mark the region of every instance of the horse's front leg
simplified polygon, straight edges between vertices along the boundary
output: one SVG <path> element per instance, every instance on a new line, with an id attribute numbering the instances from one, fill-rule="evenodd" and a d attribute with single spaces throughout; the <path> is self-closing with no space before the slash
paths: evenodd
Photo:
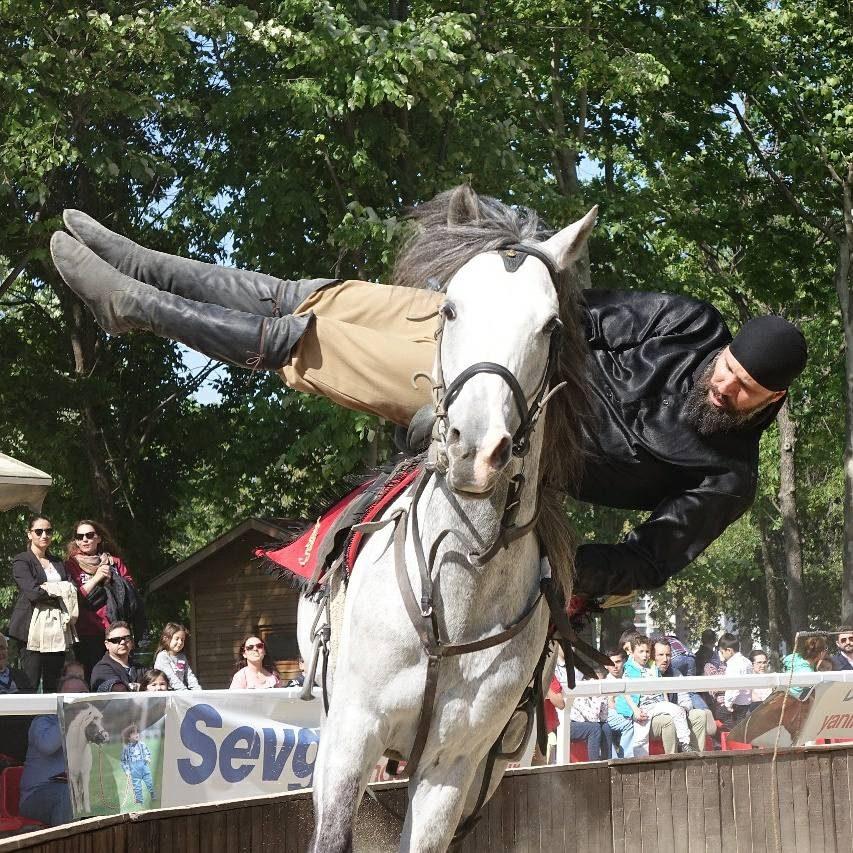
<path id="1" fill-rule="evenodd" d="M 313 793 L 315 828 L 310 849 L 311 853 L 347 853 L 352 850 L 353 831 L 357 809 L 373 769 L 384 751 L 384 744 L 379 732 L 379 722 L 376 715 L 347 702 L 351 698 L 338 694 L 337 707 L 333 698 L 328 720 L 323 729 L 316 764 Z"/>
<path id="2" fill-rule="evenodd" d="M 409 783 L 410 803 L 403 829 L 400 849 L 401 853 L 444 853 L 448 848 L 458 825 L 462 817 L 467 795 L 478 768 L 478 762 L 468 755 L 446 759 L 433 760 L 420 767 Z"/>

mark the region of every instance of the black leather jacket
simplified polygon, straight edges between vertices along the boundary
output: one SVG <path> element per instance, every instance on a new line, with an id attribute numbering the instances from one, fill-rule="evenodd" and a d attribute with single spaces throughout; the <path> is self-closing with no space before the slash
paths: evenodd
<path id="1" fill-rule="evenodd" d="M 696 378 L 715 355 L 731 341 L 731 335 L 717 309 L 696 299 L 659 293 L 584 290 L 594 421 L 585 434 L 587 454 L 583 478 L 577 496 L 582 500 L 613 507 L 651 510 L 649 518 L 616 544 L 585 543 L 578 548 L 576 592 L 588 595 L 625 594 L 632 590 L 657 587 L 686 566 L 751 506 L 755 495 L 758 464 L 758 446 L 761 433 L 773 421 L 782 401 L 770 406 L 751 427 L 704 439 L 685 420 L 683 403 Z"/>

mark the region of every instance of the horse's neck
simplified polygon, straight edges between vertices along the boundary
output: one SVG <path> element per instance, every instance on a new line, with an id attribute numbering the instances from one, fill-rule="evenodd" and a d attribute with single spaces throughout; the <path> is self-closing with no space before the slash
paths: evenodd
<path id="1" fill-rule="evenodd" d="M 496 606 L 504 621 L 513 620 L 538 588 L 539 566 L 537 540 L 534 532 L 516 540 L 481 567 L 471 566 L 466 559 L 468 549 L 484 552 L 500 533 L 510 479 L 522 469 L 522 461 L 514 458 L 493 494 L 488 499 L 477 499 L 450 492 L 443 478 L 433 478 L 431 489 L 426 491 L 417 509 L 424 550 L 427 555 L 432 544 L 445 530 L 457 532 L 459 536 L 446 536 L 439 549 L 433 573 L 440 575 L 436 592 L 447 602 L 451 600 L 465 623 L 471 624 L 480 612 L 488 622 Z M 519 495 L 520 505 L 515 522 L 519 526 L 526 524 L 536 512 L 542 429 L 536 429 L 531 437 L 530 449 L 523 461 L 524 484 Z"/>

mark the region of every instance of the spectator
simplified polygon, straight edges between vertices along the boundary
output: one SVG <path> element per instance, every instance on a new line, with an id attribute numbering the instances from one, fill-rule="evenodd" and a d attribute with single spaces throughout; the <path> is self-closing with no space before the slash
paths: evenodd
<path id="1" fill-rule="evenodd" d="M 298 665 L 300 671 L 298 675 L 288 681 L 286 687 L 301 687 L 304 685 L 305 675 L 305 666 L 304 659 L 300 656 L 298 660 Z"/>
<path id="2" fill-rule="evenodd" d="M 818 665 L 827 655 L 827 643 L 825 637 L 819 636 L 806 636 L 796 638 L 794 651 L 783 659 L 783 671 L 795 673 L 802 672 L 812 672 L 816 670 Z M 791 695 L 799 698 L 805 690 L 801 687 L 792 687 L 789 691 Z"/>
<path id="3" fill-rule="evenodd" d="M 622 632 L 619 641 L 619 646 L 625 653 L 625 659 L 627 660 L 631 655 L 631 642 L 642 635 L 636 628 L 632 627 Z"/>
<path id="4" fill-rule="evenodd" d="M 29 547 L 13 558 L 12 573 L 18 589 L 18 594 L 10 620 L 9 632 L 18 642 L 20 666 L 35 691 L 41 682 L 43 692 L 52 693 L 56 691 L 56 685 L 64 663 L 68 636 L 63 629 L 62 637 L 55 636 L 49 646 L 62 646 L 47 650 L 41 650 L 41 643 L 33 643 L 40 648 L 30 647 L 30 633 L 34 615 L 50 613 L 61 606 L 59 598 L 45 589 L 45 584 L 58 584 L 67 580 L 67 573 L 63 563 L 48 551 L 53 535 L 53 526 L 45 516 L 34 516 L 29 520 L 28 531 Z"/>
<path id="5" fill-rule="evenodd" d="M 17 762 L 21 762 L 25 755 L 28 731 L 33 718 L 19 715 L 10 715 L 2 718 L 0 726 L 0 754 L 13 758 Z M 21 693 L 34 693 L 33 688 L 23 670 L 10 666 L 7 637 L 0 633 L 0 696 Z"/>
<path id="6" fill-rule="evenodd" d="M 735 677 L 753 675 L 753 670 L 752 662 L 740 653 L 740 646 L 739 639 L 731 633 L 725 633 L 720 636 L 718 643 L 719 654 L 725 665 L 725 676 Z M 723 706 L 735 724 L 746 717 L 749 713 L 752 700 L 752 692 L 750 687 L 732 689 L 725 691 L 723 698 Z"/>
<path id="7" fill-rule="evenodd" d="M 613 733 L 613 758 L 627 758 L 632 757 L 633 720 L 618 713 L 615 706 L 615 698 L 611 695 L 608 702 L 608 713 L 607 722 Z M 624 666 L 627 656 L 623 649 L 619 648 L 608 652 L 608 656 L 611 660 L 611 665 L 607 667 L 608 672 L 606 680 L 622 679 Z"/>
<path id="8" fill-rule="evenodd" d="M 839 670 L 849 670 L 853 669 L 853 628 L 845 627 L 840 629 L 837 636 L 836 643 L 838 650 L 832 657 L 832 661 L 834 669 Z"/>
<path id="9" fill-rule="evenodd" d="M 84 665 L 80 662 L 75 660 L 76 661 L 68 661 L 64 664 L 60 678 L 62 679 L 68 676 L 73 676 L 85 682 L 87 682 Z"/>
<path id="10" fill-rule="evenodd" d="M 33 687 L 24 671 L 10 666 L 9 661 L 8 642 L 5 635 L 0 634 L 0 695 L 20 693 L 34 693 Z"/>
<path id="11" fill-rule="evenodd" d="M 265 656 L 265 643 L 256 636 L 249 636 L 241 644 L 239 652 L 241 656 L 237 663 L 238 669 L 233 678 L 229 689 L 258 689 L 277 688 L 282 686 L 278 675 L 271 660 Z"/>
<path id="12" fill-rule="evenodd" d="M 177 691 L 202 689 L 192 669 L 184 650 L 190 634 L 184 625 L 178 623 L 168 622 L 163 630 L 154 663 L 154 667 L 166 674 L 171 689 Z"/>
<path id="13" fill-rule="evenodd" d="M 122 620 L 133 627 L 134 636 L 145 639 L 147 628 L 144 606 L 129 570 L 120 557 L 116 556 L 114 544 L 106 530 L 100 523 L 84 518 L 76 524 L 74 537 L 68 546 L 65 567 L 69 578 L 77 588 L 81 604 L 78 628 L 79 640 L 75 647 L 75 655 L 84 665 L 87 678 L 91 678 L 92 669 L 102 656 L 106 630 L 111 623 Z"/>
<path id="14" fill-rule="evenodd" d="M 678 740 L 683 752 L 695 752 L 696 748 L 691 743 L 685 710 L 674 703 L 667 701 L 663 693 L 650 695 L 638 694 L 626 694 L 617 698 L 617 710 L 624 716 L 632 716 L 634 721 L 633 744 L 633 755 L 648 756 L 648 742 L 650 734 L 650 721 L 659 714 L 669 714 L 672 718 Z M 624 675 L 625 679 L 656 677 L 656 671 L 651 671 L 648 665 L 651 654 L 651 644 L 648 637 L 641 635 L 631 641 L 631 656 L 625 664 Z"/>
<path id="15" fill-rule="evenodd" d="M 144 673 L 141 669 L 134 666 L 131 657 L 134 647 L 133 635 L 127 622 L 118 620 L 109 626 L 105 640 L 106 653 L 92 670 L 91 689 L 98 692 L 111 691 L 116 682 L 121 683 L 126 690 L 138 690 Z M 112 682 L 109 687 L 105 686 L 107 682 Z"/>
<path id="16" fill-rule="evenodd" d="M 71 800 L 68 788 L 61 730 L 57 715 L 43 715 L 35 718 L 30 726 L 27 753 L 20 785 L 20 815 L 53 826 L 70 822 L 72 818 Z M 70 675 L 57 684 L 59 693 L 84 693 L 88 691 L 87 685 L 77 677 Z"/>
<path id="17" fill-rule="evenodd" d="M 701 643 L 694 656 L 695 670 L 696 674 L 706 674 L 705 669 L 706 665 L 713 659 L 719 659 L 716 651 L 717 643 L 717 635 L 715 631 L 708 629 L 702 632 Z M 713 674 L 719 674 L 715 672 Z"/>
<path id="18" fill-rule="evenodd" d="M 140 689 L 145 692 L 155 692 L 168 691 L 171 689 L 168 677 L 163 671 L 155 668 L 147 671 L 143 677 Z"/>
<path id="19" fill-rule="evenodd" d="M 612 731 L 607 722 L 609 707 L 607 696 L 582 696 L 574 699 L 570 711 L 570 741 L 586 741 L 588 760 L 593 761 L 610 758 L 613 747 Z M 596 667 L 596 674 L 600 680 L 606 676 L 603 668 Z"/>
<path id="20" fill-rule="evenodd" d="M 713 716 L 702 701 L 700 707 L 694 704 L 694 697 L 698 698 L 697 694 L 683 691 L 666 694 L 666 699 L 684 709 L 691 735 L 691 743 L 697 752 L 704 750 L 706 737 L 716 733 L 716 725 Z M 651 735 L 662 740 L 665 754 L 674 754 L 677 749 L 677 736 L 672 718 L 666 715 L 658 715 L 651 720 Z M 671 678 L 679 675 L 671 665 L 672 657 L 671 646 L 665 638 L 654 642 L 654 661 L 658 676 L 664 678 Z"/>
<path id="21" fill-rule="evenodd" d="M 534 748 L 533 766 L 539 766 L 552 763 L 553 759 L 553 749 L 556 745 L 556 732 L 559 725 L 559 716 L 557 712 L 565 708 L 565 701 L 560 684 L 556 676 L 552 676 L 550 686 L 543 702 L 544 724 L 548 736 L 547 743 L 547 754 L 542 756 L 537 743 Z"/>
<path id="22" fill-rule="evenodd" d="M 762 649 L 753 649 L 750 653 L 749 659 L 751 661 L 753 673 L 757 675 L 764 675 L 768 673 L 769 661 L 769 655 Z M 773 691 L 773 687 L 764 687 L 760 688 L 753 688 L 751 692 L 751 698 L 750 711 L 755 710 Z"/>
<path id="23" fill-rule="evenodd" d="M 670 646 L 672 657 L 670 668 L 676 675 L 689 676 L 696 676 L 696 664 L 694 655 L 675 633 L 665 633 L 665 634 L 651 637 L 653 644 L 660 639 L 664 641 Z"/>

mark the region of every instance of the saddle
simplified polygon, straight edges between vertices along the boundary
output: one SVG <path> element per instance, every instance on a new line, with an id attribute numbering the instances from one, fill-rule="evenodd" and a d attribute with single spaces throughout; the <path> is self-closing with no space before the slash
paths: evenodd
<path id="1" fill-rule="evenodd" d="M 258 548 L 254 555 L 260 559 L 265 570 L 294 586 L 307 595 L 315 594 L 323 588 L 333 567 L 341 561 L 347 578 L 351 573 L 364 540 L 364 534 L 353 527 L 373 521 L 417 478 L 422 466 L 423 455 L 404 459 L 391 469 L 380 472 L 348 493 L 318 518 L 312 526 L 302 530 L 289 542 L 269 548 Z"/>

